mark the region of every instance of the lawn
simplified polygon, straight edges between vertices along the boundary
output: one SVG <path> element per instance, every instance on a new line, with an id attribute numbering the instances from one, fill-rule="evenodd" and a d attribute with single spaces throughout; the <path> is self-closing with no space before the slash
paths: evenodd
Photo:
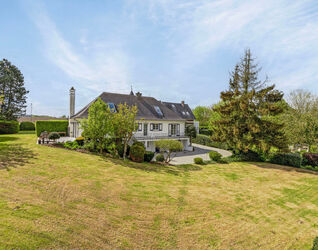
<path id="1" fill-rule="evenodd" d="M 94 155 L 37 145 L 35 135 L 30 134 L 0 135 L 0 248 L 30 249 L 37 248 L 80 248 L 84 249 L 113 248 L 189 248 L 204 249 L 208 248 L 223 249 L 310 249 L 314 238 L 318 235 L 318 174 L 298 172 L 291 168 L 272 165 L 243 163 L 177 166 L 164 167 L 151 164 L 138 164 L 109 159 Z"/>

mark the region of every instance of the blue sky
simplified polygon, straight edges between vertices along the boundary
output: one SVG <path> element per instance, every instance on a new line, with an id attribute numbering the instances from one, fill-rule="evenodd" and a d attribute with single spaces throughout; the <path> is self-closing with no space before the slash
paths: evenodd
<path id="1" fill-rule="evenodd" d="M 170 0 L 110 0 L 92 1 L 68 0 L 42 1 L 38 0 L 20 1 L 1 1 L 0 29 L 1 33 L 0 46 L 0 55 L 19 67 L 24 75 L 26 86 L 30 93 L 28 97 L 28 104 L 33 103 L 33 114 L 68 115 L 69 99 L 68 91 L 71 86 L 76 87 L 76 111 L 104 91 L 124 93 L 129 93 L 131 84 L 134 90 L 161 100 L 178 102 L 184 99 L 192 107 L 199 105 L 210 105 L 218 101 L 220 91 L 227 88 L 229 73 L 242 55 L 245 48 L 250 48 L 263 69 L 262 76 L 267 75 L 277 88 L 287 93 L 293 89 L 302 88 L 318 94 L 318 0 L 257 0 L 186 0 L 182 1 Z"/>

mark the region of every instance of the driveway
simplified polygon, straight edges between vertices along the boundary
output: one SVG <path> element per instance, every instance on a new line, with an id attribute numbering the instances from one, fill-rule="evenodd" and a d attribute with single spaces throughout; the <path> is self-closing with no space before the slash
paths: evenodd
<path id="1" fill-rule="evenodd" d="M 170 163 L 170 164 L 175 165 L 190 164 L 194 163 L 194 158 L 199 157 L 201 157 L 204 161 L 209 160 L 210 160 L 208 153 L 213 150 L 219 152 L 224 157 L 230 156 L 232 153 L 229 151 L 217 148 L 201 145 L 192 143 L 193 148 L 194 146 L 194 151 L 188 151 L 178 152 L 177 154 Z"/>

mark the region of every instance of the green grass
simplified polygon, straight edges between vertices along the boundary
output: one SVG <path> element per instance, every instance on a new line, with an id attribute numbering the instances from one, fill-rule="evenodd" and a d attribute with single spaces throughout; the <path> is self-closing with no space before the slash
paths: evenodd
<path id="1" fill-rule="evenodd" d="M 85 154 L 73 151 L 37 145 L 35 136 L 31 134 L 0 135 L 0 249 L 32 249 L 37 248 L 54 249 L 58 248 L 87 249 L 114 248 L 156 248 L 165 249 L 184 248 L 207 249 L 310 249 L 314 238 L 318 235 L 318 175 L 302 172 L 296 172 L 296 169 L 274 165 L 243 163 L 172 166 L 163 166 L 110 159 L 91 154 Z"/>

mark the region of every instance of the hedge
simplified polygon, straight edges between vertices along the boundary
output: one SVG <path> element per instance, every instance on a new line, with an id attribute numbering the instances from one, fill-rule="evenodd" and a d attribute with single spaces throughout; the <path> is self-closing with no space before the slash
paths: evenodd
<path id="1" fill-rule="evenodd" d="M 19 122 L 15 121 L 6 121 L 0 120 L 0 134 L 14 134 L 19 132 Z"/>
<path id="2" fill-rule="evenodd" d="M 300 154 L 296 153 L 279 153 L 274 155 L 270 158 L 270 162 L 276 164 L 291 166 L 295 167 L 300 168 L 302 163 L 302 158 Z"/>
<path id="3" fill-rule="evenodd" d="M 144 161 L 147 162 L 151 162 L 154 157 L 154 152 L 148 151 L 146 151 L 144 155 Z"/>
<path id="4" fill-rule="evenodd" d="M 25 121 L 26 122 L 21 122 L 20 125 L 20 131 L 33 131 L 35 130 L 35 126 L 33 122 Z"/>
<path id="5" fill-rule="evenodd" d="M 64 132 L 67 136 L 68 134 L 68 126 L 69 124 L 67 120 L 49 120 L 47 121 L 36 121 L 36 132 L 37 136 L 40 136 L 41 133 L 45 131 L 50 133 L 51 132 Z"/>
<path id="6" fill-rule="evenodd" d="M 304 153 L 303 156 L 303 164 L 306 165 L 310 165 L 314 167 L 318 166 L 318 153 Z"/>
<path id="7" fill-rule="evenodd" d="M 230 149 L 226 143 L 222 143 L 213 141 L 211 140 L 210 136 L 199 134 L 197 134 L 196 138 L 194 138 L 193 137 L 192 142 L 195 143 L 207 146 L 219 148 L 223 149 L 228 150 Z"/>
<path id="8" fill-rule="evenodd" d="M 199 129 L 199 134 L 208 135 L 206 136 L 211 136 L 212 134 L 212 132 L 208 126 L 200 126 Z"/>

